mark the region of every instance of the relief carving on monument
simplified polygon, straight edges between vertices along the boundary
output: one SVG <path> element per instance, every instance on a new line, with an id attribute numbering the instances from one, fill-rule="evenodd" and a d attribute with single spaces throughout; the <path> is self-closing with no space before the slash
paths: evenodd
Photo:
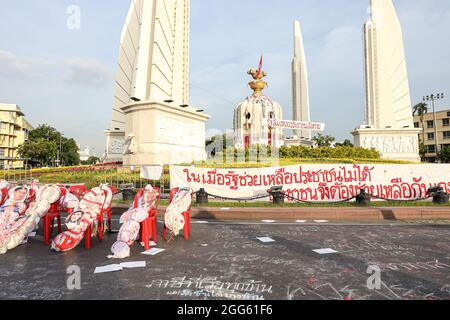
<path id="1" fill-rule="evenodd" d="M 107 154 L 123 154 L 124 148 L 124 140 L 122 139 L 111 139 L 109 145 Z"/>
<path id="2" fill-rule="evenodd" d="M 418 142 L 416 138 L 412 137 L 383 137 L 377 136 L 379 137 L 364 137 L 361 144 L 363 148 L 374 149 L 384 154 L 391 153 L 418 153 Z"/>

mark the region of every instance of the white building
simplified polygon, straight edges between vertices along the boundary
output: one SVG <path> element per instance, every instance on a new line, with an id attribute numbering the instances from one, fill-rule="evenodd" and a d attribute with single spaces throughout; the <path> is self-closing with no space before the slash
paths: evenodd
<path id="1" fill-rule="evenodd" d="M 408 76 L 402 30 L 395 8 L 391 0 L 371 0 L 371 16 L 364 26 L 365 81 L 366 85 L 366 123 L 353 132 L 356 147 L 377 149 L 385 159 L 420 161 L 419 153 L 418 132 L 414 127 Z"/>
<path id="2" fill-rule="evenodd" d="M 205 124 L 209 117 L 200 113 L 194 108 L 189 106 L 189 54 L 190 0 L 133 0 L 122 33 L 113 106 L 112 123 L 110 130 L 106 131 L 107 139 L 107 150 L 106 161 L 119 161 L 123 160 L 125 164 L 134 165 L 167 164 L 188 162 L 205 159 Z"/>
<path id="3" fill-rule="evenodd" d="M 80 150 L 78 152 L 80 156 L 80 161 L 88 161 L 91 156 L 95 156 L 95 155 L 91 147 L 89 146 L 85 146 L 82 150 L 80 146 L 79 147 Z"/>

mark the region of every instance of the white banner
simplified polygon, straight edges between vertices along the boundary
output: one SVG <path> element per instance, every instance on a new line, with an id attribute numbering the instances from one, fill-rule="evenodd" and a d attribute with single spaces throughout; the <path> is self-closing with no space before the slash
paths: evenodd
<path id="1" fill-rule="evenodd" d="M 325 131 L 325 124 L 321 123 L 309 122 L 303 122 L 287 120 L 283 120 L 271 119 L 265 118 L 262 123 L 266 126 L 273 128 L 278 128 L 289 129 L 302 130 L 321 131 L 321 132 Z"/>
<path id="2" fill-rule="evenodd" d="M 438 185 L 443 187 L 445 191 L 450 193 L 450 165 L 422 165 L 297 165 L 293 166 L 251 169 L 213 169 L 175 166 L 171 166 L 170 171 L 171 187 L 189 187 L 195 191 L 203 188 L 210 194 L 230 198 L 248 198 L 267 193 L 274 186 L 282 186 L 285 193 L 292 197 L 306 201 L 314 201 L 323 202 L 349 199 L 359 194 L 361 189 L 365 189 L 368 193 L 378 197 L 396 200 L 402 200 L 423 198 L 430 187 Z"/>

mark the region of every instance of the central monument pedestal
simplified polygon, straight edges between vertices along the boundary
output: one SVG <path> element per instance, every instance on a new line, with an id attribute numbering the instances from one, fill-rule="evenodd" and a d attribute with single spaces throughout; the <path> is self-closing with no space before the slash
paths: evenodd
<path id="1" fill-rule="evenodd" d="M 368 126 L 363 126 L 352 133 L 354 137 L 355 146 L 368 149 L 374 149 L 378 151 L 382 154 L 382 158 L 388 160 L 400 160 L 414 162 L 421 162 L 421 159 L 419 155 L 419 145 L 418 136 L 421 130 L 408 128 L 398 129 L 375 129 Z"/>
<path id="2" fill-rule="evenodd" d="M 206 161 L 205 143 L 206 133 L 206 123 L 210 118 L 209 116 L 199 113 L 193 107 L 183 108 L 164 103 L 149 101 L 144 101 L 128 105 L 121 108 L 126 116 L 126 128 L 125 135 L 126 139 L 124 156 L 123 161 L 125 166 L 135 166 L 158 165 L 191 163 L 195 161 Z"/>

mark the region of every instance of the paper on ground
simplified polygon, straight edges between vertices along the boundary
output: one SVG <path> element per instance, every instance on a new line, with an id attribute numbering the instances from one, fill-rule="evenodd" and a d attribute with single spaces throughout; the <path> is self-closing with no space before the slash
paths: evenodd
<path id="1" fill-rule="evenodd" d="M 138 261 L 136 262 L 128 262 L 122 263 L 119 265 L 123 268 L 142 268 L 146 267 L 146 262 L 144 261 Z"/>
<path id="2" fill-rule="evenodd" d="M 106 273 L 110 272 L 114 272 L 123 270 L 123 267 L 119 264 L 112 264 L 114 265 L 109 265 L 101 267 L 97 267 L 95 270 L 94 274 Z"/>
<path id="3" fill-rule="evenodd" d="M 267 223 L 274 223 L 277 221 L 273 220 L 262 220 L 262 222 Z"/>
<path id="4" fill-rule="evenodd" d="M 329 221 L 327 220 L 314 220 L 314 222 L 319 223 L 326 223 Z"/>
<path id="5" fill-rule="evenodd" d="M 339 252 L 330 248 L 325 248 L 327 249 L 322 249 L 312 250 L 315 252 L 322 255 L 326 254 L 330 254 L 337 253 Z"/>
<path id="6" fill-rule="evenodd" d="M 197 224 L 207 224 L 210 222 L 206 221 L 196 221 Z"/>
<path id="7" fill-rule="evenodd" d="M 305 223 L 308 221 L 306 220 L 297 220 L 296 223 Z"/>
<path id="8" fill-rule="evenodd" d="M 164 249 L 153 248 L 149 250 L 142 253 L 142 254 L 147 255 L 153 256 L 158 254 L 166 250 Z"/>
<path id="9" fill-rule="evenodd" d="M 258 237 L 257 239 L 262 242 L 265 243 L 270 243 L 275 242 L 275 240 L 269 237 Z"/>

